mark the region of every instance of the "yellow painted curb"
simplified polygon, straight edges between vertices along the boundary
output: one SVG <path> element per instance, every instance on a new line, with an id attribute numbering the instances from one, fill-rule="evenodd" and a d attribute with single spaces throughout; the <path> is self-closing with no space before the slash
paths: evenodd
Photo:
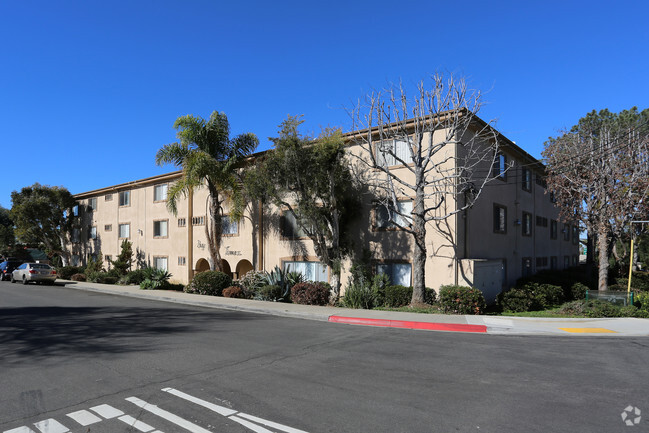
<path id="1" fill-rule="evenodd" d="M 617 333 L 616 331 L 608 330 L 610 329 L 600 328 L 558 328 L 567 332 L 576 333 Z"/>

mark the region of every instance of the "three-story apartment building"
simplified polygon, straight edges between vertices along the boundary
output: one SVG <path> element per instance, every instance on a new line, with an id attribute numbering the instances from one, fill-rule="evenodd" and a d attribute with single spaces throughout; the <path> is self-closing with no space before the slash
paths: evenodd
<path id="1" fill-rule="evenodd" d="M 428 224 L 426 239 L 428 254 L 425 271 L 426 286 L 436 288 L 444 284 L 472 285 L 481 289 L 488 301 L 493 301 L 499 292 L 514 284 L 517 279 L 544 269 L 561 269 L 577 265 L 579 229 L 575 224 L 560 221 L 551 194 L 547 193 L 542 164 L 504 136 L 499 135 L 499 145 L 493 166 L 485 168 L 496 178 L 485 186 L 474 205 L 443 220 Z M 72 243 L 72 263 L 82 264 L 101 251 L 107 262 L 119 254 L 121 242 L 126 239 L 132 243 L 139 266 L 151 266 L 167 269 L 178 282 L 188 283 L 195 273 L 210 269 L 205 226 L 208 217 L 206 188 L 198 189 L 178 203 L 177 215 L 170 214 L 166 206 L 166 193 L 171 184 L 182 176 L 181 171 L 165 174 L 77 194 L 79 226 Z M 224 230 L 221 252 L 223 269 L 237 278 L 252 270 L 270 270 L 276 266 L 302 272 L 309 280 L 330 281 L 329 269 L 319 262 L 310 240 L 299 230 L 292 215 L 281 209 L 265 207 L 251 201 L 241 221 L 232 221 L 226 211 L 222 217 Z M 378 205 L 371 191 L 363 200 L 360 218 L 354 228 L 356 249 L 370 251 L 376 271 L 389 274 L 394 284 L 412 285 L 413 241 L 410 235 L 395 227 L 386 216 L 386 209 Z M 411 212 L 413 195 L 407 191 L 399 199 L 401 214 Z M 349 141 L 349 154 L 363 158 L 358 146 L 354 141 L 357 131 L 344 135 Z M 351 264 L 343 262 L 343 289 Z M 449 145 L 454 152 L 460 151 L 460 142 Z M 446 207 L 458 204 L 450 199 Z M 493 146 L 486 141 L 482 146 Z"/>

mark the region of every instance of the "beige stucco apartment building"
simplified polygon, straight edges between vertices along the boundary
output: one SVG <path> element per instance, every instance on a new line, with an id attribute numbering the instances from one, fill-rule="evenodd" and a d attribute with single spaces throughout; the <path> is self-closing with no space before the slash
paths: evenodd
<path id="1" fill-rule="evenodd" d="M 558 211 L 545 187 L 543 165 L 511 141 L 499 135 L 499 150 L 494 167 L 496 179 L 488 183 L 473 206 L 442 221 L 428 224 L 427 237 L 426 286 L 437 289 L 442 284 L 472 285 L 481 289 L 489 302 L 521 277 L 545 269 L 561 269 L 578 265 L 578 227 L 559 221 Z M 119 255 L 122 239 L 132 242 L 139 266 L 147 265 L 166 269 L 173 275 L 172 280 L 187 284 L 195 273 L 210 269 L 205 224 L 208 217 L 206 188 L 197 189 L 188 197 L 178 203 L 178 214 L 173 216 L 167 209 L 165 200 L 168 187 L 181 176 L 181 171 L 165 174 L 77 194 L 79 225 L 72 242 L 72 264 L 83 264 L 100 250 L 107 262 Z M 230 221 L 226 211 L 221 254 L 225 271 L 237 278 L 252 270 L 272 270 L 275 266 L 300 271 L 312 280 L 330 281 L 329 269 L 319 263 L 310 240 L 300 236 L 299 230 L 290 223 L 295 220 L 278 209 L 261 208 L 259 203 L 251 202 L 241 222 Z M 363 199 L 361 215 L 356 227 L 355 249 L 371 251 L 376 272 L 389 273 L 394 283 L 412 285 L 412 237 L 383 220 L 371 193 Z M 345 135 L 350 142 L 350 154 L 361 155 L 360 147 L 353 143 L 356 132 Z M 403 210 L 412 209 L 412 198 L 407 191 L 399 200 Z M 342 284 L 344 289 L 351 263 L 343 263 Z M 457 144 L 448 146 L 451 152 L 459 152 Z M 445 206 L 455 206 L 450 199 Z"/>

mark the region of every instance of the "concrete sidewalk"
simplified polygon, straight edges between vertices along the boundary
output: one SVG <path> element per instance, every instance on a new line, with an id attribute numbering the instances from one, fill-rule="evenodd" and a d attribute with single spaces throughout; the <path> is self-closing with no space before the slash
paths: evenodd
<path id="1" fill-rule="evenodd" d="M 339 323 L 372 326 L 444 331 L 521 335 L 605 336 L 649 336 L 649 319 L 625 318 L 573 319 L 557 318 L 527 318 L 504 316 L 484 316 L 429 314 L 313 306 L 199 295 L 173 291 L 159 290 L 142 290 L 137 286 L 126 286 L 57 280 L 56 284 L 67 288 L 82 290 L 211 308 L 215 308 Z"/>

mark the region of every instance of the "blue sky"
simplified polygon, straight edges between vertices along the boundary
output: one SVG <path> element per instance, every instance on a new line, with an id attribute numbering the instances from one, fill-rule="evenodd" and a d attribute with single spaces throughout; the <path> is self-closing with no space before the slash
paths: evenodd
<path id="1" fill-rule="evenodd" d="M 175 141 L 174 120 L 185 113 L 208 117 L 214 109 L 228 114 L 233 135 L 248 131 L 259 135 L 261 151 L 270 147 L 269 136 L 275 136 L 278 124 L 288 115 L 305 115 L 304 131 L 317 133 L 321 126 L 339 126 L 348 131 L 351 123 L 344 108 L 372 89 L 400 79 L 409 85 L 438 71 L 467 77 L 472 87 L 485 92 L 482 119 L 497 119 L 496 128 L 537 158 L 545 140 L 595 108 L 618 111 L 632 107 L 648 108 L 647 55 L 649 3 L 638 1 L 601 2 L 435 1 L 220 2 L 216 1 L 0 1 L 0 153 L 0 206 L 11 208 L 10 192 L 35 183 L 64 186 L 76 193 L 176 170 L 173 166 L 156 167 L 153 156 L 162 145 Z"/>

